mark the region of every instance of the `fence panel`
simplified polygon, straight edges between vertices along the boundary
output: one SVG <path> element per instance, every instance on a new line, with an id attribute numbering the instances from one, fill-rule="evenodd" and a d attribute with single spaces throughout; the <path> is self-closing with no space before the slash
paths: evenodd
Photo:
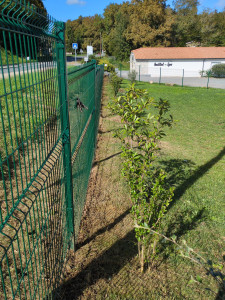
<path id="1" fill-rule="evenodd" d="M 200 76 L 200 72 L 188 70 L 180 69 L 172 69 L 159 67 L 155 68 L 150 68 L 147 66 L 138 65 L 134 71 L 136 72 L 136 80 L 141 81 L 159 83 L 169 84 L 173 85 L 174 84 L 182 86 L 201 87 L 210 88 L 218 88 L 225 89 L 225 79 L 221 78 L 214 78 L 207 76 Z M 129 71 L 120 71 L 116 71 L 118 75 L 123 78 L 128 79 Z"/>
<path id="2" fill-rule="evenodd" d="M 96 67 L 95 61 L 92 61 L 81 68 L 79 67 L 75 67 L 68 72 L 68 91 L 70 122 L 71 145 L 72 151 L 72 173 L 73 179 L 74 209 L 75 231 L 75 238 L 77 237 L 81 218 L 86 196 L 87 187 L 95 148 L 100 110 L 101 91 L 102 87 L 103 73 L 103 66 Z"/>
<path id="3" fill-rule="evenodd" d="M 85 198 L 88 179 L 94 152 L 98 120 L 100 95 L 101 93 L 102 69 L 97 68 L 94 62 L 67 75 L 69 86 L 67 96 L 67 79 L 65 59 L 64 24 L 49 17 L 46 12 L 37 9 L 28 3 L 14 0 L 8 0 L 0 2 L 0 117 L 0 275 L 0 299 L 51 299 L 59 283 L 67 251 L 73 242 L 74 232 L 78 232 L 79 222 Z M 78 95 L 87 108 L 81 112 L 72 95 Z M 69 122 L 69 116 L 71 121 L 71 130 Z M 73 216 L 78 219 L 74 222 Z"/>

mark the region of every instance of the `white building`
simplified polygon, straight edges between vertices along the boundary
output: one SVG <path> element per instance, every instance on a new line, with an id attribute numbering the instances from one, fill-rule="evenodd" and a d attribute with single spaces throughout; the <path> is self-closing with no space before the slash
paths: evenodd
<path id="1" fill-rule="evenodd" d="M 199 77 L 207 71 L 211 69 L 214 64 L 225 63 L 225 47 L 176 47 L 158 48 L 140 48 L 132 51 L 130 58 L 130 71 L 134 70 L 142 75 L 149 75 L 152 77 L 164 76 L 173 77 L 179 76 L 192 77 Z"/>

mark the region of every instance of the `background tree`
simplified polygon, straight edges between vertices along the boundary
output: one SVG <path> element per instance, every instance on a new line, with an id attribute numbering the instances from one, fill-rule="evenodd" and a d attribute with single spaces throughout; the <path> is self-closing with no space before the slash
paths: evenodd
<path id="1" fill-rule="evenodd" d="M 217 34 L 214 38 L 213 42 L 215 46 L 225 46 L 225 7 L 222 12 L 219 12 L 215 11 L 214 13 L 214 17 L 215 27 Z"/>
<path id="2" fill-rule="evenodd" d="M 79 46 L 85 49 L 88 44 L 93 46 L 95 51 L 100 51 L 101 36 L 103 40 L 103 48 L 108 55 L 112 55 L 120 60 L 124 60 L 128 59 L 131 50 L 141 47 L 170 47 L 187 46 L 187 43 L 191 43 L 196 46 L 225 46 L 225 9 L 221 12 L 206 10 L 201 13 L 198 13 L 199 0 L 175 0 L 173 9 L 166 5 L 166 0 L 134 0 L 118 4 L 112 3 L 105 8 L 103 16 L 98 15 L 87 17 L 80 17 L 75 21 L 68 20 L 66 30 L 66 39 L 67 51 L 72 52 L 71 48 L 72 42 L 78 42 Z"/>
<path id="3" fill-rule="evenodd" d="M 172 38 L 171 34 L 172 34 L 173 15 L 171 10 L 166 11 L 166 2 L 163 0 L 133 0 L 131 3 L 131 11 L 130 22 L 127 33 L 127 37 L 133 44 L 135 48 L 146 46 L 170 46 Z"/>
<path id="4" fill-rule="evenodd" d="M 103 24 L 104 24 L 103 40 L 104 44 L 104 48 L 107 54 L 112 55 L 113 49 L 113 43 L 115 32 L 116 16 L 121 6 L 122 5 L 116 4 L 110 4 L 105 8 L 103 16 L 104 18 Z"/>
<path id="5" fill-rule="evenodd" d="M 175 24 L 175 42 L 176 46 L 186 46 L 187 41 L 188 42 L 199 42 L 201 41 L 199 17 L 197 13 L 199 4 L 198 0 L 175 0 L 174 3 L 175 13 L 176 17 Z"/>
<path id="6" fill-rule="evenodd" d="M 106 46 L 107 53 L 114 56 L 120 60 L 124 60 L 128 58 L 132 47 L 126 38 L 126 33 L 129 23 L 129 8 L 130 10 L 129 1 L 119 6 L 109 5 L 106 15 L 107 17 L 104 22 L 105 28 L 109 33 L 108 36 L 105 32 L 104 39 L 104 46 Z M 113 26 L 110 28 L 110 24 Z M 114 12 L 112 15 L 112 10 Z M 114 9 L 117 8 L 117 11 Z"/>

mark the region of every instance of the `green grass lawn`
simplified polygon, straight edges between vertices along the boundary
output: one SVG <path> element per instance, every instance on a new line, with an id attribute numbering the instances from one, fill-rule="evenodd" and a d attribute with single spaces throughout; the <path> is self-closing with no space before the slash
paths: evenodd
<path id="1" fill-rule="evenodd" d="M 5 51 L 5 49 L 1 47 L 0 48 L 0 53 L 1 61 L 2 65 L 12 64 L 14 62 L 15 64 L 23 62 L 21 58 L 16 56 L 16 55 L 11 54 L 11 52 L 7 51 Z"/>
<path id="2" fill-rule="evenodd" d="M 0 127 L 0 134 L 2 137 L 0 140 L 0 153 L 3 159 L 23 142 L 30 138 L 38 127 L 49 118 L 56 105 L 55 99 L 58 99 L 57 83 L 57 73 L 56 69 L 49 69 L 41 72 L 34 70 L 25 73 L 20 70 L 20 76 L 11 73 L 9 78 L 6 74 L 4 79 L 0 77 L 0 91 L 1 101 L 0 120 L 1 118 Z"/>
<path id="3" fill-rule="evenodd" d="M 188 245 L 195 249 L 204 257 L 211 260 L 215 263 L 224 265 L 225 257 L 225 134 L 225 95 L 223 90 L 187 87 L 169 86 L 139 82 L 135 85 L 139 88 L 147 89 L 151 97 L 157 99 L 161 98 L 169 100 L 171 107 L 171 113 L 175 121 L 174 125 L 171 129 L 167 129 L 166 134 L 161 143 L 161 152 L 159 158 L 159 163 L 169 174 L 168 179 L 170 184 L 174 186 L 175 190 L 174 200 L 169 209 L 168 214 L 164 220 L 164 231 L 167 236 L 177 235 L 178 241 L 185 239 Z M 171 252 L 169 256 L 168 263 L 172 263 L 178 274 L 178 280 L 188 280 L 191 264 Z M 199 274 L 204 279 L 208 277 L 204 272 Z M 122 88 L 127 87 L 128 81 L 124 81 Z M 190 294 L 188 299 L 195 299 L 195 297 Z M 191 291 L 191 287 L 187 289 L 187 296 Z M 178 285 L 184 286 L 185 282 L 182 282 Z M 221 272 L 225 274 L 225 267 Z"/>

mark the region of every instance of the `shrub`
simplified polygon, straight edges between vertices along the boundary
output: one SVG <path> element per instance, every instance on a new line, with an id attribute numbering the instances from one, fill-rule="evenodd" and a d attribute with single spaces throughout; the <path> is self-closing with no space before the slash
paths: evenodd
<path id="1" fill-rule="evenodd" d="M 109 73 L 114 72 L 115 72 L 115 67 L 111 64 L 107 58 L 102 58 L 99 60 L 99 64 L 104 64 L 104 71 L 111 72 Z"/>
<path id="2" fill-rule="evenodd" d="M 132 204 L 132 214 L 134 219 L 135 235 L 137 239 L 139 256 L 141 267 L 141 271 L 143 271 L 150 258 L 155 256 L 157 243 L 159 239 L 157 233 L 161 230 L 162 220 L 173 197 L 173 188 L 167 186 L 166 181 L 166 173 L 154 164 L 156 153 L 159 149 L 158 142 L 164 134 L 163 127 L 172 125 L 172 116 L 166 117 L 169 110 L 169 105 L 168 101 L 160 99 L 157 103 L 150 97 L 146 91 L 134 88 L 134 84 L 128 88 L 124 94 L 115 99 L 110 106 L 113 112 L 118 114 L 121 118 L 121 125 L 124 125 L 117 132 L 115 136 L 121 140 L 122 144 L 123 167 L 122 171 L 129 185 Z M 154 115 L 148 111 L 157 111 Z M 153 229 L 156 234 L 151 234 Z"/>
<path id="3" fill-rule="evenodd" d="M 213 77 L 221 78 L 225 78 L 225 64 L 217 64 L 213 66 L 211 70 L 212 72 Z"/>
<path id="4" fill-rule="evenodd" d="M 128 78 L 131 82 L 133 84 L 134 83 L 136 79 L 137 73 L 135 70 L 132 70 L 132 71 L 128 73 Z"/>
<path id="5" fill-rule="evenodd" d="M 88 61 L 95 60 L 96 60 L 96 64 L 99 64 L 100 58 L 95 56 L 96 55 L 89 55 L 88 59 L 90 60 Z"/>
<path id="6" fill-rule="evenodd" d="M 115 72 L 113 73 L 112 73 L 110 77 L 110 81 L 114 91 L 114 96 L 116 96 L 121 86 L 122 80 L 122 78 L 118 77 Z"/>

